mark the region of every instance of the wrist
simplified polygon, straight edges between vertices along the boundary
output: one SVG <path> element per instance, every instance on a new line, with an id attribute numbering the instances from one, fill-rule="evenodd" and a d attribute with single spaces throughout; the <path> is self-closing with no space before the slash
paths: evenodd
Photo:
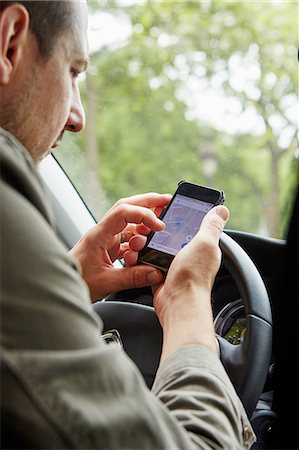
<path id="1" fill-rule="evenodd" d="M 211 292 L 207 289 L 199 288 L 195 289 L 195 288 L 186 287 L 178 290 L 167 295 L 164 295 L 162 300 L 159 305 L 157 304 L 159 300 L 154 302 L 155 309 L 163 329 L 172 328 L 173 324 L 187 322 L 185 323 L 190 323 L 201 319 L 199 318 L 205 313 L 211 314 Z"/>
<path id="2" fill-rule="evenodd" d="M 210 297 L 210 293 L 206 291 L 199 292 L 197 289 L 196 296 L 194 292 L 183 293 L 177 298 L 169 298 L 167 301 L 167 307 L 163 312 L 162 317 L 159 317 L 163 331 L 163 344 L 161 360 L 163 360 L 173 352 L 182 347 L 189 345 L 199 345 L 207 348 L 216 353 L 217 353 L 217 348 L 215 340 L 215 334 Z"/>

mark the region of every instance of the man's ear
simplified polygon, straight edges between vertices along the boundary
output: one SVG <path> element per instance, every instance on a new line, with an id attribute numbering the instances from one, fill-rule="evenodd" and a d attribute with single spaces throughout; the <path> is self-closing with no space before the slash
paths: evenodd
<path id="1" fill-rule="evenodd" d="M 13 3 L 0 12 L 0 85 L 8 84 L 17 66 L 23 51 L 23 45 L 28 34 L 29 24 L 29 16 L 28 12 L 24 6 L 18 3 Z"/>

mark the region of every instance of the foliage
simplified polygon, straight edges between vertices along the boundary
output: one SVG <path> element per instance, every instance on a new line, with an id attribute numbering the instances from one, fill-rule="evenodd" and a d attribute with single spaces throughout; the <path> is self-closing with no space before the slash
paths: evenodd
<path id="1" fill-rule="evenodd" d="M 92 139 L 96 139 L 97 172 L 108 205 L 120 197 L 147 191 L 174 192 L 178 180 L 185 179 L 203 184 L 210 184 L 227 192 L 227 203 L 231 210 L 230 227 L 253 232 L 262 232 L 277 237 L 282 235 L 285 221 L 285 185 L 295 186 L 298 178 L 296 174 L 288 177 L 288 167 L 298 146 L 296 138 L 296 112 L 297 102 L 296 90 L 298 71 L 296 64 L 296 44 L 298 23 L 297 2 L 282 2 L 154 1 L 136 2 L 95 0 L 90 4 L 94 14 L 99 9 L 117 17 L 128 17 L 132 25 L 131 36 L 116 44 L 104 46 L 92 55 L 88 76 L 89 84 L 83 87 L 83 97 L 87 110 L 87 119 L 91 118 L 91 100 L 97 104 L 94 131 L 85 134 L 78 144 L 84 154 Z M 205 91 L 211 89 L 227 100 L 227 109 L 223 114 L 223 120 L 212 122 L 203 118 L 201 100 Z M 243 119 L 254 117 L 254 125 L 232 131 L 225 125 L 228 116 Z M 214 170 L 209 174 L 205 168 L 206 157 L 214 160 Z"/>

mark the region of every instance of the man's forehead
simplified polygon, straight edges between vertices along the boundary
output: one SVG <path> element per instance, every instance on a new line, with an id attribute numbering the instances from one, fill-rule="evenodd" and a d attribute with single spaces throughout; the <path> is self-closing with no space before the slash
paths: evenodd
<path id="1" fill-rule="evenodd" d="M 73 1 L 74 15 L 74 23 L 72 28 L 68 34 L 68 39 L 64 43 L 67 48 L 69 54 L 74 62 L 82 67 L 82 71 L 86 69 L 88 62 L 88 51 L 87 28 L 88 14 L 87 5 L 85 1 Z"/>

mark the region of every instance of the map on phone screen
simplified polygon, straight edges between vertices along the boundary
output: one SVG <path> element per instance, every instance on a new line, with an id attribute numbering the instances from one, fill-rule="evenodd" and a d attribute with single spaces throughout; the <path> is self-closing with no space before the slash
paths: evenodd
<path id="1" fill-rule="evenodd" d="M 175 256 L 183 247 L 189 243 L 198 231 L 203 218 L 214 205 L 210 203 L 177 194 L 174 199 L 170 207 L 163 218 L 166 227 L 164 231 L 155 233 L 148 245 L 149 248 L 164 252 Z"/>

